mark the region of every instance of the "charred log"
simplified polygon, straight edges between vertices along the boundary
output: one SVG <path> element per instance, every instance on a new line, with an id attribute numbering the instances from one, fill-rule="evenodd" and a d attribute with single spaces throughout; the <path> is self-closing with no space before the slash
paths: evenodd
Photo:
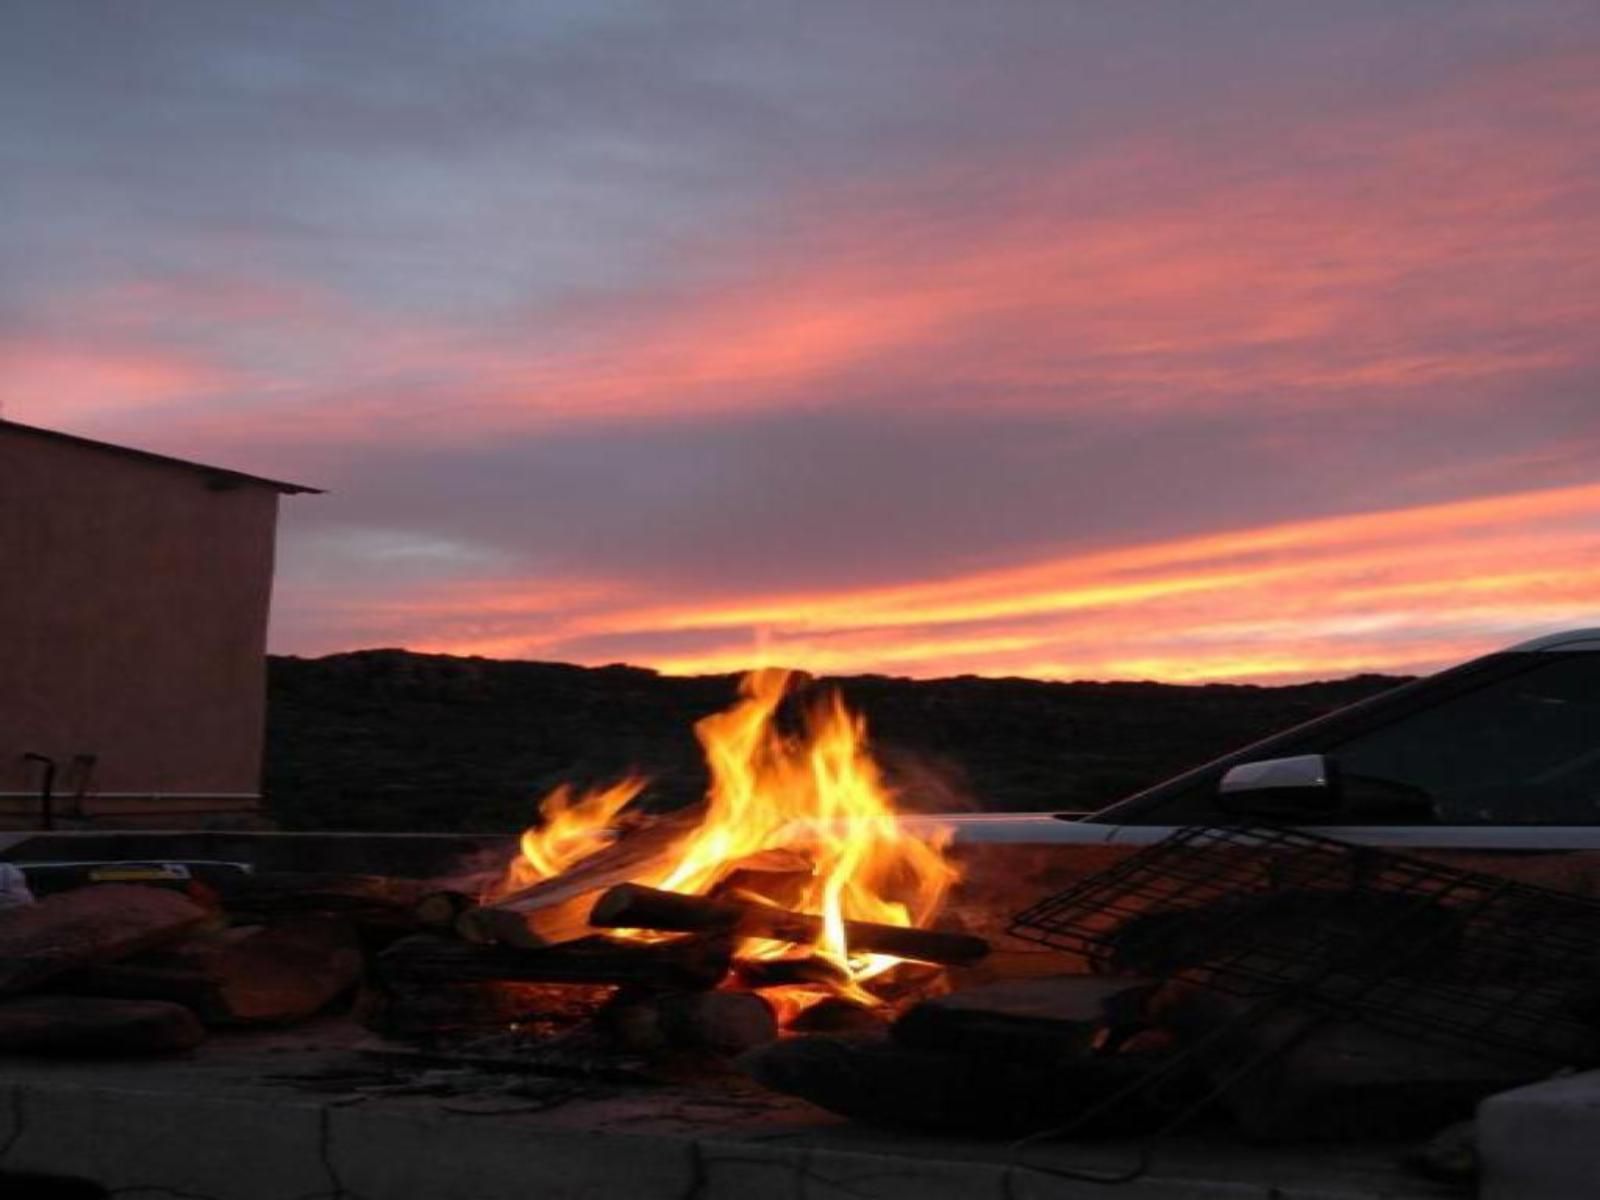
<path id="1" fill-rule="evenodd" d="M 241 875 L 228 880 L 218 891 L 223 906 L 237 919 L 257 924 L 284 917 L 335 913 L 359 922 L 393 928 L 413 928 L 419 923 L 416 906 L 430 890 L 426 881 L 391 876 L 279 871 Z"/>
<path id="2" fill-rule="evenodd" d="M 405 985 L 486 982 L 520 982 L 629 985 L 690 990 L 712 989 L 727 974 L 731 958 L 731 942 L 725 938 L 687 938 L 655 944 L 625 943 L 596 938 L 533 951 L 501 946 L 478 946 L 429 935 L 415 935 L 392 944 L 377 960 L 380 977 L 387 982 Z"/>
<path id="3" fill-rule="evenodd" d="M 419 924 L 425 929 L 440 932 L 453 930 L 460 915 L 477 906 L 470 896 L 456 890 L 441 890 L 425 894 L 413 906 L 412 910 Z"/>
<path id="4" fill-rule="evenodd" d="M 455 922 L 456 932 L 467 940 L 482 943 L 498 942 L 530 949 L 552 946 L 589 936 L 594 932 L 587 920 L 590 908 L 607 888 L 666 869 L 678 845 L 701 822 L 703 810 L 695 809 L 664 816 L 629 832 L 614 844 L 587 857 L 558 876 L 541 881 L 485 905 L 463 911 Z"/>
<path id="5" fill-rule="evenodd" d="M 594 927 L 686 932 L 715 932 L 808 945 L 817 943 L 823 935 L 822 917 L 751 902 L 686 895 L 628 883 L 612 887 L 599 898 L 588 917 Z M 851 920 L 843 922 L 851 950 L 896 956 L 930 963 L 951 964 L 975 961 L 990 952 L 987 940 L 969 935 Z"/>

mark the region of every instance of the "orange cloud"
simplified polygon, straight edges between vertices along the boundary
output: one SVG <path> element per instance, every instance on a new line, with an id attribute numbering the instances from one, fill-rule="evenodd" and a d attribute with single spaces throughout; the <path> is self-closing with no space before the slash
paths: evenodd
<path id="1" fill-rule="evenodd" d="M 831 673 L 882 671 L 923 677 L 967 672 L 1059 678 L 1270 679 L 1324 676 L 1359 670 L 1421 671 L 1544 628 L 1600 621 L 1600 484 L 1289 523 L 1046 559 L 1003 569 L 880 587 L 654 605 L 623 586 L 591 590 L 558 610 L 549 605 L 550 585 L 503 580 L 463 584 L 389 606 L 382 615 L 417 650 L 601 662 L 623 657 L 675 673 L 734 671 L 762 660 Z"/>

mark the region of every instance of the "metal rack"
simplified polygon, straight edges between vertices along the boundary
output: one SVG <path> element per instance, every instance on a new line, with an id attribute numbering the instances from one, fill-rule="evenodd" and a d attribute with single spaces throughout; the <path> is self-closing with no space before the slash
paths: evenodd
<path id="1" fill-rule="evenodd" d="M 1292 830 L 1262 827 L 1189 827 L 1016 916 L 1010 930 L 1016 936 L 1083 955 L 1098 972 L 1159 975 L 1328 1017 L 1359 1020 L 1380 1028 L 1478 1051 L 1495 1048 L 1561 1065 L 1600 1064 L 1600 901 Z"/>

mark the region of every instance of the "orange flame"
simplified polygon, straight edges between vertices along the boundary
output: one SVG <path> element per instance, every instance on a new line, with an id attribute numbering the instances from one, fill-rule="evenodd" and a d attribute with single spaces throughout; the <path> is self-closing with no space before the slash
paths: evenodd
<path id="1" fill-rule="evenodd" d="M 512 860 L 496 894 L 513 891 L 554 876 L 613 841 L 612 822 L 645 786 L 645 779 L 630 776 L 607 787 L 575 798 L 571 788 L 564 784 L 549 793 L 539 805 L 543 823 L 524 832 L 520 841 L 521 856 Z"/>
<path id="2" fill-rule="evenodd" d="M 877 1003 L 858 986 L 902 961 L 892 956 L 851 952 L 844 921 L 852 919 L 904 926 L 926 924 L 936 913 L 958 873 L 942 854 L 949 835 L 945 831 L 907 830 L 896 820 L 892 793 L 867 748 L 865 725 L 832 690 L 807 707 L 796 733 L 780 728 L 779 708 L 795 677 L 785 670 L 762 670 L 745 676 L 737 704 L 700 721 L 695 728 L 712 776 L 705 819 L 675 848 L 672 862 L 642 871 L 636 882 L 689 894 L 706 894 L 755 855 L 777 850 L 810 868 L 803 880 L 790 873 L 781 906 L 822 916 L 823 935 L 810 952 L 838 966 L 851 982 L 839 989 L 862 1003 Z M 641 780 L 629 780 L 575 801 L 561 788 L 544 802 L 544 827 L 523 837 L 523 858 L 513 868 L 528 882 L 556 874 L 609 840 L 605 828 L 642 786 Z M 749 940 L 740 949 L 741 958 L 775 958 L 794 954 L 798 948 L 787 943 Z M 781 1013 L 791 1014 L 806 1005 L 800 996 L 775 997 Z M 742 898 L 778 902 L 741 878 Z M 568 857 L 556 850 L 586 848 Z"/>

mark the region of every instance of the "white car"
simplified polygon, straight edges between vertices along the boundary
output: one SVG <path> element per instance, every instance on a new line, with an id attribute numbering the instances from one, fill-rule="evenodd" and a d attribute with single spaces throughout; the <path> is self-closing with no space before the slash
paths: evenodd
<path id="1" fill-rule="evenodd" d="M 1152 843 L 1183 826 L 1255 823 L 1291 826 L 1353 842 L 1400 848 L 1525 851 L 1600 849 L 1600 628 L 1554 634 L 1516 645 L 1401 686 L 1264 739 L 1122 800 L 1094 814 L 982 814 L 944 818 L 961 842 L 1099 845 Z"/>

